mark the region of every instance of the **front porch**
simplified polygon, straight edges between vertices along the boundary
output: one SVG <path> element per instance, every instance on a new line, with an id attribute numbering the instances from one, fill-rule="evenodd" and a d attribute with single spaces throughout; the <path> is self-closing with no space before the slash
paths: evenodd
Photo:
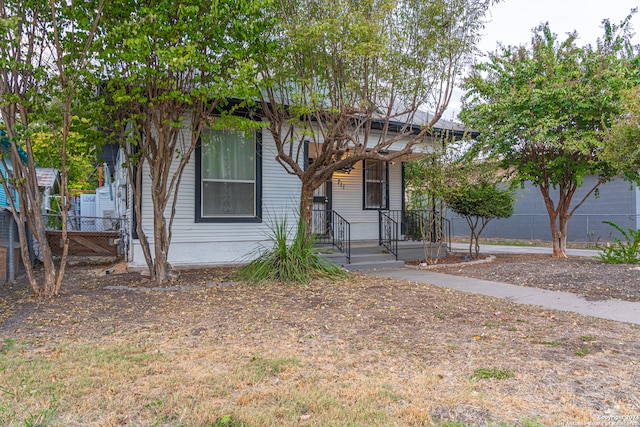
<path id="1" fill-rule="evenodd" d="M 445 257 L 451 248 L 451 226 L 447 219 L 430 211 L 420 210 L 379 210 L 378 215 L 378 241 L 365 241 L 352 233 L 351 223 L 338 213 L 332 210 L 321 209 L 313 211 L 312 229 L 318 246 L 326 251 L 327 257 L 349 269 L 382 268 L 398 267 L 404 265 L 404 261 L 422 260 Z"/>

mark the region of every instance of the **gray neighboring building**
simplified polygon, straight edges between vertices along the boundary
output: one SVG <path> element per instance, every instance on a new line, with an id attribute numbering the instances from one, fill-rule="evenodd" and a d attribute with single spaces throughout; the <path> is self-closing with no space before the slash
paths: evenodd
<path id="1" fill-rule="evenodd" d="M 640 229 L 640 192 L 639 185 L 618 179 L 601 185 L 597 195 L 592 194 L 570 219 L 568 225 L 568 241 L 595 243 L 613 241 L 613 237 L 623 237 L 612 227 L 601 222 L 605 220 L 615 222 L 624 229 Z M 514 214 L 511 218 L 491 220 L 483 232 L 480 238 L 497 238 L 527 240 L 552 240 L 548 214 L 541 194 L 538 188 L 527 182 L 523 188 L 518 190 Z M 451 221 L 454 235 L 461 237 L 469 236 L 470 232 L 465 219 L 450 211 L 448 217 Z M 592 176 L 585 178 L 583 186 L 578 189 L 572 200 L 572 206 L 575 206 L 595 183 L 596 177 Z M 557 195 L 557 191 L 552 191 L 552 195 Z"/>

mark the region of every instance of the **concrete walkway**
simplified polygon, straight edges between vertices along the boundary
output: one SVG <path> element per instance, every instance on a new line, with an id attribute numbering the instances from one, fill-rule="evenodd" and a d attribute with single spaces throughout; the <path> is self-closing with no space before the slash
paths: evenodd
<path id="1" fill-rule="evenodd" d="M 369 270 L 364 273 L 380 277 L 397 278 L 449 288 L 465 292 L 474 293 L 507 299 L 517 303 L 534 305 L 557 310 L 570 311 L 584 315 L 636 324 L 640 325 L 640 302 L 632 302 L 617 300 L 588 301 L 582 296 L 570 293 L 534 288 L 444 274 L 431 271 L 405 267 L 397 269 L 383 270 Z M 480 253 L 552 253 L 549 248 L 482 245 Z M 567 250 L 569 256 L 597 256 L 598 251 L 592 250 Z M 466 249 L 464 244 L 454 244 L 453 251 L 460 251 L 459 245 Z"/>

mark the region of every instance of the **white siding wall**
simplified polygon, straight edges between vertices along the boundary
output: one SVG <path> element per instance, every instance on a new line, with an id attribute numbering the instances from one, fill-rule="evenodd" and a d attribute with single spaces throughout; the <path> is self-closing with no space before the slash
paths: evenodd
<path id="1" fill-rule="evenodd" d="M 287 216 L 287 223 L 291 226 L 296 225 L 300 185 L 297 178 L 286 173 L 282 166 L 275 161 L 276 154 L 273 139 L 267 131 L 262 132 L 262 213 L 264 220 L 260 223 L 195 223 L 195 155 L 184 171 L 178 195 L 177 208 L 173 228 L 173 235 L 169 255 L 169 262 L 173 265 L 195 265 L 202 264 L 219 265 L 239 263 L 248 261 L 251 254 L 261 245 L 269 245 L 270 226 L 277 220 Z M 150 241 L 153 242 L 153 211 L 148 190 L 150 181 L 145 173 L 144 191 L 142 208 L 143 212 L 142 226 Z M 139 241 L 135 239 L 132 246 L 132 267 L 146 267 Z"/>
<path id="2" fill-rule="evenodd" d="M 247 262 L 258 248 L 270 245 L 270 228 L 276 219 L 281 220 L 286 216 L 289 227 L 294 227 L 297 221 L 300 189 L 300 182 L 295 176 L 287 174 L 283 167 L 275 161 L 276 152 L 272 135 L 265 129 L 262 134 L 262 207 L 263 223 L 195 223 L 195 154 L 185 169 L 178 194 L 177 209 L 173 227 L 173 234 L 168 261 L 175 266 L 198 265 L 221 265 Z M 363 174 L 362 161 L 348 174 L 336 173 L 333 178 L 333 209 L 351 223 L 351 240 L 356 241 L 378 241 L 378 210 L 363 210 Z M 390 209 L 402 209 L 402 162 L 398 160 L 389 165 Z M 144 174 L 142 208 L 143 212 L 142 225 L 149 241 L 153 243 L 153 212 L 149 191 L 150 181 L 148 174 Z M 133 239 L 130 251 L 130 265 L 135 268 L 146 267 L 139 241 Z M 189 140 L 188 127 L 184 128 L 182 138 Z M 131 200 L 129 200 L 129 217 L 131 217 Z M 405 145 L 398 143 L 399 148 Z"/>
<path id="3" fill-rule="evenodd" d="M 345 218 L 351 225 L 351 240 L 356 241 L 375 241 L 379 240 L 378 210 L 363 210 L 363 162 L 358 162 L 350 173 L 335 173 L 332 182 L 332 209 Z M 402 208 L 402 166 L 400 160 L 389 165 L 389 209 L 398 210 Z"/>

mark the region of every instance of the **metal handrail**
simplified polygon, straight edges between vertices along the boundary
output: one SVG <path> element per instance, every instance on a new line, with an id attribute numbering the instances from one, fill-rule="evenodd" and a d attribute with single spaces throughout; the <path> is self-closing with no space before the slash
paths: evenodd
<path id="1" fill-rule="evenodd" d="M 384 213 L 395 221 L 400 223 L 400 240 L 425 240 L 435 243 L 445 241 L 450 250 L 451 244 L 451 222 L 446 218 L 439 214 L 435 214 L 430 210 L 388 210 Z"/>
<path id="2" fill-rule="evenodd" d="M 398 251 L 399 229 L 399 222 L 392 218 L 389 214 L 379 210 L 379 238 L 380 244 L 384 247 L 398 260 Z"/>
<path id="3" fill-rule="evenodd" d="M 347 263 L 350 264 L 351 258 L 350 224 L 346 219 L 334 211 L 331 211 L 332 221 L 332 225 L 334 230 L 333 237 L 333 245 L 345 254 Z"/>
<path id="4" fill-rule="evenodd" d="M 330 244 L 334 246 L 339 250 L 345 254 L 347 263 L 351 263 L 351 248 L 350 223 L 335 211 L 322 209 L 312 211 L 312 231 L 315 236 L 316 242 L 321 243 Z"/>

